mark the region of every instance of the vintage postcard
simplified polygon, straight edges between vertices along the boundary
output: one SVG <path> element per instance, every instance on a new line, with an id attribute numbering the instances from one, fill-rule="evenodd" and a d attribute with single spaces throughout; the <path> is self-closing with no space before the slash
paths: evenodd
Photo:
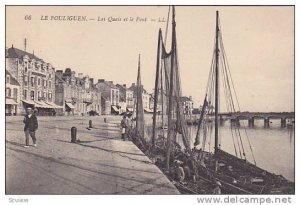
<path id="1" fill-rule="evenodd" d="M 293 203 L 291 198 L 295 193 L 295 5 L 214 6 L 188 5 L 133 6 L 65 5 L 5 5 L 5 85 L 5 194 L 10 197 L 9 202 L 28 202 L 27 195 L 197 195 L 197 203 L 215 203 L 208 200 L 219 199 L 219 203 Z"/>

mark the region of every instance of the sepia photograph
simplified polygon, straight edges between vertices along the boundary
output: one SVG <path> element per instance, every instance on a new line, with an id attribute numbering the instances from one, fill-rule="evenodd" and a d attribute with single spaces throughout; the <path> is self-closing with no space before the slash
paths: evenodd
<path id="1" fill-rule="evenodd" d="M 243 195 L 282 196 L 275 203 L 285 203 L 290 200 L 289 195 L 295 195 L 295 5 L 205 5 L 131 5 L 5 5 L 5 109 L 5 195 L 208 195 L 239 196 Z"/>

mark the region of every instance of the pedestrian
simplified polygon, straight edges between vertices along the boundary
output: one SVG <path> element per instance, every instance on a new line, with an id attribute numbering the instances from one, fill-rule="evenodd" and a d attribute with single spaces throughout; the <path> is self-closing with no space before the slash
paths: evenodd
<path id="1" fill-rule="evenodd" d="M 221 184 L 218 180 L 217 182 L 216 180 L 215 187 L 212 192 L 214 193 L 212 194 L 219 195 L 221 194 L 221 189 L 222 185 Z"/>
<path id="2" fill-rule="evenodd" d="M 29 107 L 28 109 L 27 107 L 27 113 L 24 118 L 23 123 L 25 124 L 24 129 L 26 140 L 26 145 L 23 147 L 28 148 L 29 146 L 29 134 L 31 137 L 33 142 L 33 146 L 35 147 L 37 146 L 36 142 L 36 138 L 35 133 L 38 128 L 38 123 L 36 115 L 33 113 L 33 109 Z"/>
<path id="3" fill-rule="evenodd" d="M 126 133 L 127 126 L 127 122 L 126 115 L 124 115 L 122 121 L 121 122 L 122 134 L 122 138 L 125 142 L 125 136 L 127 132 Z"/>

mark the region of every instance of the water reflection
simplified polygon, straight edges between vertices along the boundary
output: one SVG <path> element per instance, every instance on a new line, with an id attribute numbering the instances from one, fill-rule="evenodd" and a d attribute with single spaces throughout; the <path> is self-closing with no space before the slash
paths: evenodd
<path id="1" fill-rule="evenodd" d="M 253 126 L 249 127 L 247 120 L 240 120 L 240 129 L 244 150 L 248 161 L 254 162 L 249 144 L 245 134 L 247 133 L 253 152 L 254 157 L 258 166 L 271 172 L 282 175 L 288 179 L 294 182 L 294 154 L 295 132 L 294 128 L 281 127 L 281 120 L 271 119 L 268 127 L 264 127 L 264 120 L 256 119 Z M 234 141 L 231 130 L 231 122 L 227 119 L 219 128 L 219 141 L 222 149 L 234 155 L 235 156 Z M 212 132 L 206 136 L 205 143 L 205 150 L 212 152 L 214 151 L 214 123 L 210 124 Z M 189 126 L 189 130 L 191 134 L 190 143 L 192 148 L 194 143 L 197 130 L 197 126 Z M 203 140 L 203 131 L 201 131 L 200 148 L 201 148 Z M 183 146 L 183 144 L 180 136 L 177 136 L 178 143 Z M 167 136 L 166 130 L 163 136 Z M 161 129 L 158 134 L 162 135 Z M 148 132 L 152 132 L 151 128 Z"/>
<path id="2" fill-rule="evenodd" d="M 294 141 L 295 135 L 294 128 L 282 128 L 279 120 L 270 121 L 269 127 L 265 127 L 263 120 L 256 120 L 254 126 L 250 127 L 248 126 L 248 122 L 241 120 L 240 127 L 241 139 L 243 143 L 243 147 L 246 155 L 247 160 L 254 162 L 249 144 L 245 134 L 247 134 L 252 148 L 254 157 L 258 166 L 276 174 L 280 174 L 290 180 L 294 181 Z M 230 121 L 225 121 L 222 126 L 219 127 L 219 141 L 222 149 L 234 155 L 236 154 L 235 151 L 234 144 L 237 144 L 233 136 Z M 214 145 L 214 129 L 212 129 L 212 133 L 210 135 L 203 139 L 203 131 L 201 134 L 202 142 L 206 139 L 205 148 L 208 151 L 213 151 Z M 196 126 L 190 126 L 191 138 L 191 146 L 193 146 L 194 138 L 196 134 L 197 128 Z M 213 122 L 210 126 L 214 127 Z"/>

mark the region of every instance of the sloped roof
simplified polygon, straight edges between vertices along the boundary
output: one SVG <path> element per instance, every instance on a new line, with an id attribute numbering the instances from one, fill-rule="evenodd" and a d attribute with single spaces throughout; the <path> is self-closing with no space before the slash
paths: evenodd
<path id="1" fill-rule="evenodd" d="M 131 85 L 131 87 L 127 88 L 130 90 L 134 92 L 136 92 L 137 86 L 138 85 Z M 145 90 L 143 85 L 142 84 L 143 93 L 147 94 L 149 93 Z"/>
<path id="2" fill-rule="evenodd" d="M 61 81 L 64 82 L 66 81 L 62 78 L 56 73 L 55 72 L 55 77 Z"/>
<path id="3" fill-rule="evenodd" d="M 108 86 L 113 89 L 120 89 L 110 81 L 105 81 L 103 82 L 99 82 L 96 84 L 106 84 L 104 85 Z"/>
<path id="4" fill-rule="evenodd" d="M 19 82 L 13 77 L 9 71 L 5 70 L 5 74 L 6 76 L 9 75 L 10 77 L 10 84 L 20 86 Z"/>
<path id="5" fill-rule="evenodd" d="M 45 62 L 40 58 L 39 58 L 33 54 L 19 49 L 17 48 L 12 47 L 7 50 L 7 54 L 6 58 L 21 58 L 26 55 L 31 59 L 35 59 L 36 61 L 40 61 Z"/>
<path id="6" fill-rule="evenodd" d="M 179 98 L 180 102 L 193 101 L 191 99 L 185 96 L 182 96 Z"/>

